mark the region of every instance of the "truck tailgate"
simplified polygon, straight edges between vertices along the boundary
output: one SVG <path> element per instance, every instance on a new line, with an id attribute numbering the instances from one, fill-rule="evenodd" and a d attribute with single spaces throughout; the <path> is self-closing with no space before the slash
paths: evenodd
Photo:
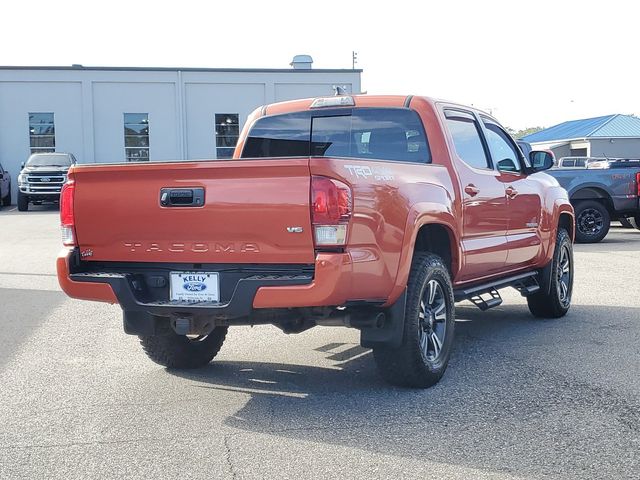
<path id="1" fill-rule="evenodd" d="M 308 159 L 290 159 L 275 159 L 79 166 L 74 169 L 75 193 L 74 209 L 77 239 L 83 261 L 161 262 L 168 263 L 283 263 L 310 264 L 315 260 L 310 221 L 310 177 Z M 176 193 L 175 202 L 180 203 L 179 193 L 202 188 L 204 198 L 202 206 L 161 206 L 161 191 Z"/>

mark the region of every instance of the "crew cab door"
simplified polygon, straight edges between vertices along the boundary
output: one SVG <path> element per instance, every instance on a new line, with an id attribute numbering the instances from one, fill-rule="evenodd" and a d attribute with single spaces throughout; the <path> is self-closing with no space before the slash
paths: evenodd
<path id="1" fill-rule="evenodd" d="M 507 255 L 507 244 L 506 235 L 508 224 L 508 212 L 504 186 L 500 179 L 501 174 L 492 167 L 488 151 L 482 135 L 482 129 L 475 115 L 469 111 L 445 108 L 444 112 L 448 130 L 455 148 L 454 159 L 458 173 L 462 198 L 462 247 L 464 252 L 462 265 L 457 277 L 458 281 L 477 280 L 504 271 Z"/>
<path id="2" fill-rule="evenodd" d="M 507 241 L 508 253 L 505 266 L 509 270 L 525 266 L 535 261 L 541 250 L 541 241 L 539 230 L 541 219 L 543 193 L 541 184 L 524 173 L 524 159 L 515 143 L 502 127 L 490 118 L 482 116 L 485 136 L 493 162 L 499 173 L 499 180 L 504 186 L 508 210 L 508 220 Z"/>

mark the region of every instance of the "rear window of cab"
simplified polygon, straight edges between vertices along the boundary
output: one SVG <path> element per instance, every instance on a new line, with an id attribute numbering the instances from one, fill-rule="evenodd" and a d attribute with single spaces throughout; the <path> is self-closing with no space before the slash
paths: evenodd
<path id="1" fill-rule="evenodd" d="M 313 111 L 297 112 L 260 118 L 255 122 L 246 139 L 241 158 L 288 157 L 298 157 L 303 156 L 356 158 L 418 163 L 431 163 L 431 157 L 428 143 L 421 120 L 415 111 L 403 108 L 355 108 L 327 111 Z"/>

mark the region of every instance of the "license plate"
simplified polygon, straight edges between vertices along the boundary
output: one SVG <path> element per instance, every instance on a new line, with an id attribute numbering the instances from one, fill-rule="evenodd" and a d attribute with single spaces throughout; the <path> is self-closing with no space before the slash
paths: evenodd
<path id="1" fill-rule="evenodd" d="M 170 272 L 170 298 L 172 301 L 195 302 L 219 302 L 219 277 L 218 273 L 206 272 Z"/>

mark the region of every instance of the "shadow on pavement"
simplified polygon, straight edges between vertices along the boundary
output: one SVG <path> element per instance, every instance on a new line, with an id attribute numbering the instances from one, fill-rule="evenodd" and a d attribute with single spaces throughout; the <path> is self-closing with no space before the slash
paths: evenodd
<path id="1" fill-rule="evenodd" d="M 621 251 L 630 251 L 637 252 L 640 244 L 640 231 L 633 229 L 621 229 L 611 230 L 610 232 L 601 242 L 595 243 L 575 244 L 573 249 L 577 252 L 591 252 L 596 251 L 602 253 L 614 249 L 616 252 Z"/>
<path id="2" fill-rule="evenodd" d="M 65 300 L 65 296 L 60 292 L 37 290 L 24 290 L 3 288 L 0 284 L 0 327 L 1 331 L 0 338 L 0 374 L 13 358 L 20 348 L 47 318 L 49 314 Z"/>
<path id="3" fill-rule="evenodd" d="M 9 215 L 29 215 L 29 213 L 36 213 L 59 214 L 59 205 L 55 204 L 46 204 L 36 205 L 30 204 L 28 210 L 25 212 L 21 212 L 17 210 L 17 206 L 14 204 L 10 206 L 0 207 L 0 215 L 4 214 Z"/>
<path id="4" fill-rule="evenodd" d="M 192 388 L 246 392 L 251 397 L 242 409 L 225 421 L 228 425 L 240 430 L 321 443 L 341 445 L 393 456 L 410 457 L 489 471 L 530 477 L 600 478 L 604 471 L 609 478 L 628 478 L 630 465 L 637 467 L 637 444 L 640 433 L 640 404 L 637 396 L 623 394 L 606 385 L 606 377 L 597 365 L 610 346 L 597 341 L 603 318 L 608 329 L 619 328 L 623 338 L 640 316 L 640 308 L 618 308 L 614 319 L 604 307 L 573 306 L 568 317 L 556 320 L 535 320 L 523 306 L 503 307 L 484 313 L 472 307 L 460 306 L 458 312 L 456 348 L 445 376 L 439 384 L 427 390 L 412 390 L 388 386 L 376 376 L 371 353 L 357 346 L 338 343 L 318 346 L 316 350 L 336 362 L 334 368 L 269 363 L 220 361 L 195 371 L 170 373 L 192 381 Z M 573 358 L 586 350 L 591 352 L 583 358 Z"/>

